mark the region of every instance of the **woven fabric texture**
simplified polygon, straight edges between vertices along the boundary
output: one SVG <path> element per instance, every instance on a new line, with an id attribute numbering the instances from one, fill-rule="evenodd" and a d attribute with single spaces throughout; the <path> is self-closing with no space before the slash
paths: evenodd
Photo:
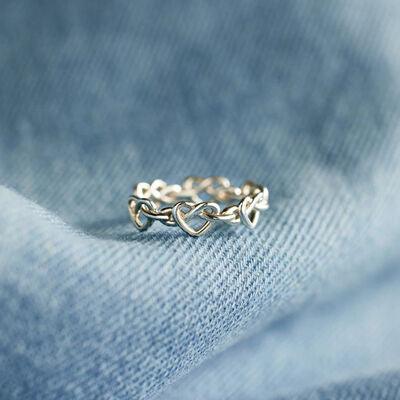
<path id="1" fill-rule="evenodd" d="M 396 1 L 206 1 L 21 1 L 1 0 L 0 21 L 0 397 L 6 399 L 199 399 L 352 398 L 391 399 L 399 398 L 400 352 L 400 272 L 400 62 L 399 29 L 400 7 Z M 146 233 L 135 232 L 127 214 L 127 199 L 134 183 L 159 178 L 174 184 L 188 175 L 225 175 L 238 185 L 248 178 L 269 186 L 271 209 L 264 213 L 255 232 L 241 227 L 218 227 L 204 237 L 193 239 L 177 229 L 155 224 Z"/>

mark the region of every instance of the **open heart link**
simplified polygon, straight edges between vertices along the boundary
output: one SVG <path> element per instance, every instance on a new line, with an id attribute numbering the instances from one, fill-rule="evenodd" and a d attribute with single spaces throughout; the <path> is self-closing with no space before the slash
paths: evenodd
<path id="1" fill-rule="evenodd" d="M 172 209 L 172 213 L 175 220 L 178 226 L 184 231 L 190 235 L 196 237 L 200 236 L 207 232 L 211 227 L 212 223 L 210 220 L 206 220 L 202 214 L 203 211 L 207 211 L 208 214 L 212 213 L 219 214 L 220 212 L 220 207 L 217 203 L 209 202 L 203 202 L 196 204 L 195 203 L 182 201 L 177 203 Z M 204 220 L 204 222 L 199 228 L 195 228 L 187 223 L 195 217 L 198 217 Z"/>
<path id="2" fill-rule="evenodd" d="M 255 228 L 258 222 L 260 214 L 260 211 L 256 208 L 257 204 L 256 197 L 254 199 L 250 196 L 246 196 L 239 204 L 239 212 L 241 220 L 245 226 L 251 229 Z"/>
<path id="3" fill-rule="evenodd" d="M 254 198 L 255 208 L 260 211 L 263 210 L 267 210 L 269 207 L 269 192 L 267 188 L 265 186 L 262 191 L 257 194 Z"/>
<path id="4" fill-rule="evenodd" d="M 148 216 L 144 216 L 144 222 L 141 218 L 143 213 L 143 206 L 150 210 L 155 210 L 155 205 L 153 201 L 133 195 L 130 195 L 128 203 L 128 208 L 131 219 L 138 230 L 143 231 L 147 230 L 153 223 L 153 219 L 149 218 Z"/>

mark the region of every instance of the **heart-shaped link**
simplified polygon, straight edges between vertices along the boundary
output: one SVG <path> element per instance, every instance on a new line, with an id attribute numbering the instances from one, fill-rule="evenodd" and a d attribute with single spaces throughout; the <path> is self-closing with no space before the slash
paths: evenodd
<path id="1" fill-rule="evenodd" d="M 128 208 L 131 219 L 138 230 L 143 231 L 147 230 L 152 224 L 153 220 L 148 217 L 144 216 L 144 222 L 141 218 L 142 214 L 142 207 L 145 206 L 149 210 L 155 210 L 155 204 L 151 200 L 143 198 L 134 195 L 130 195 L 128 203 Z"/>
<path id="2" fill-rule="evenodd" d="M 269 192 L 267 188 L 265 186 L 262 191 L 257 194 L 254 198 L 255 208 L 258 210 L 267 210 L 269 207 Z"/>
<path id="3" fill-rule="evenodd" d="M 256 208 L 257 204 L 256 199 L 249 196 L 247 196 L 239 203 L 239 212 L 241 220 L 245 226 L 251 229 L 255 228 L 258 222 L 260 214 L 260 211 Z"/>
<path id="4" fill-rule="evenodd" d="M 203 211 L 207 211 L 209 213 L 220 214 L 220 207 L 217 203 L 209 202 L 203 202 L 196 204 L 195 203 L 182 201 L 177 203 L 172 209 L 172 213 L 177 224 L 181 229 L 190 235 L 196 237 L 200 236 L 207 232 L 211 227 L 212 222 L 204 218 L 202 214 Z M 196 228 L 189 225 L 189 221 L 195 217 L 198 217 L 204 220 L 204 222 L 201 226 Z"/>

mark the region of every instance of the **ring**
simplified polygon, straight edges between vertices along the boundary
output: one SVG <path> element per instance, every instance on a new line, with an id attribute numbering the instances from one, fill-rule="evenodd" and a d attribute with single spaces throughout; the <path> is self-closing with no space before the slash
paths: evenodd
<path id="1" fill-rule="evenodd" d="M 184 180 L 182 184 L 175 184 L 169 185 L 162 180 L 156 179 L 152 183 L 140 182 L 133 188 L 133 194 L 129 197 L 128 208 L 131 219 L 137 229 L 141 231 L 146 231 L 156 219 L 166 226 L 178 226 L 185 232 L 191 236 L 196 237 L 203 235 L 216 223 L 225 223 L 231 225 L 244 224 L 247 228 L 254 229 L 258 222 L 261 211 L 269 208 L 269 193 L 266 187 L 247 181 L 240 187 L 234 187 L 226 177 L 216 176 L 206 178 L 191 176 Z M 228 204 L 236 200 L 236 204 Z"/>

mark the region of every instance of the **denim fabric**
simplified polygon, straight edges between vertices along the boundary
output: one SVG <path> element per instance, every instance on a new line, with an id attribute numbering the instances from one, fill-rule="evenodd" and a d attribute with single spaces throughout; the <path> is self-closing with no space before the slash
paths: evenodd
<path id="1" fill-rule="evenodd" d="M 304 400 L 327 399 L 341 400 L 348 399 L 354 399 L 358 400 L 365 399 L 373 400 L 388 399 L 396 399 L 400 398 L 400 378 L 399 374 L 388 373 L 373 377 L 359 379 L 343 384 L 338 384 L 332 385 L 326 388 L 320 388 L 316 390 L 310 391 L 300 396 L 292 397 L 292 399 Z"/>
<path id="2" fill-rule="evenodd" d="M 400 5 L 395 1 L 220 1 L 49 1 L 0 1 L 0 320 L 0 397 L 7 399 L 251 399 L 315 397 L 397 399 L 400 369 L 399 333 L 400 251 L 400 72 L 399 29 Z M 127 200 L 133 183 L 161 178 L 172 183 L 191 175 L 225 175 L 237 184 L 248 178 L 269 186 L 272 205 L 255 231 L 221 226 L 203 238 L 193 239 L 175 229 L 156 224 L 146 233 L 135 232 L 127 214 Z"/>
<path id="3" fill-rule="evenodd" d="M 326 302 L 306 309 L 296 315 L 291 315 L 277 321 L 258 333 L 240 342 L 206 362 L 193 373 L 168 389 L 159 399 L 219 399 L 224 398 L 235 399 L 260 398 L 267 399 L 288 398 L 313 399 L 356 399 L 354 392 L 365 390 L 365 395 L 357 398 L 396 399 L 400 397 L 399 361 L 400 349 L 400 320 L 388 323 L 392 316 L 393 304 L 400 304 L 400 275 L 393 267 L 361 291 L 358 286 L 334 302 Z M 388 395 L 374 396 L 376 392 L 381 393 L 383 389 Z M 370 384 L 375 381 L 386 382 L 385 385 Z M 311 385 L 318 388 L 310 390 Z"/>

